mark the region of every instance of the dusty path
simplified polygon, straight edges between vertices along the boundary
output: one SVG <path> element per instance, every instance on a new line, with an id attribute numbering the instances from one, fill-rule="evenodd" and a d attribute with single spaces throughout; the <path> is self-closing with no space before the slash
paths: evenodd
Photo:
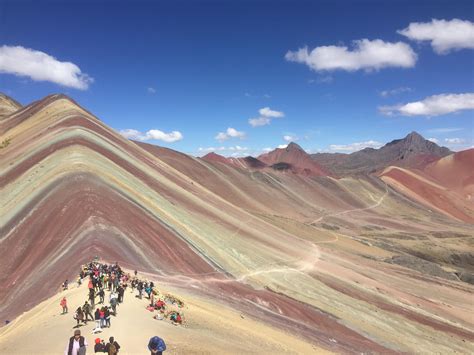
<path id="1" fill-rule="evenodd" d="M 313 221 L 309 223 L 308 224 L 312 225 L 320 222 L 325 218 L 329 217 L 333 217 L 342 215 L 353 212 L 370 210 L 379 207 L 384 200 L 385 198 L 388 194 L 388 187 L 386 183 L 385 185 L 385 192 L 374 204 L 367 207 L 362 208 L 350 209 L 342 211 L 335 213 L 324 215 Z"/>

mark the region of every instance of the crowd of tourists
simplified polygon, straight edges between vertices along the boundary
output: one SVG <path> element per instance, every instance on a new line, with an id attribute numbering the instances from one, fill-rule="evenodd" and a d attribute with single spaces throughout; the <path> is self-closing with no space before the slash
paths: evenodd
<path id="1" fill-rule="evenodd" d="M 118 313 L 118 306 L 124 302 L 125 292 L 129 287 L 132 293 L 137 292 L 136 297 L 141 299 L 145 296 L 150 302 L 150 307 L 159 311 L 163 316 L 157 319 L 169 318 L 173 324 L 182 324 L 184 318 L 176 310 L 166 311 L 167 305 L 164 299 L 157 297 L 159 293 L 152 281 L 147 281 L 138 277 L 135 270 L 133 276 L 124 272 L 118 263 L 112 264 L 99 263 L 97 257 L 96 260 L 82 266 L 77 281 L 78 286 L 87 281 L 88 296 L 83 305 L 76 308 L 73 316 L 76 322 L 75 329 L 85 325 L 90 321 L 96 322 L 92 334 L 100 333 L 105 328 L 111 328 L 111 316 L 117 317 Z M 76 329 L 73 337 L 70 338 L 65 351 L 65 355 L 84 355 L 88 345 L 80 330 Z M 94 353 L 119 354 L 120 346 L 114 337 L 110 337 L 108 343 L 99 338 L 95 338 Z M 152 354 L 158 354 L 167 349 L 164 340 L 155 335 L 148 343 L 148 348 Z M 60 304 L 63 314 L 68 314 L 68 305 L 66 297 L 62 297 Z M 67 290 L 70 284 L 66 279 L 61 286 L 62 290 Z M 108 305 L 105 304 L 106 296 L 105 290 L 109 292 Z M 167 296 L 166 301 L 176 304 L 176 302 Z"/>

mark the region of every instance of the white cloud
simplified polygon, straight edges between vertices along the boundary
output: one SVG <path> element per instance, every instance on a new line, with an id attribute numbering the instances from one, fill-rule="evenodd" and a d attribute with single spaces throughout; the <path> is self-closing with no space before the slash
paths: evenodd
<path id="1" fill-rule="evenodd" d="M 412 90 L 411 88 L 407 87 L 401 87 L 397 88 L 389 90 L 384 90 L 379 93 L 381 97 L 385 97 L 384 98 L 391 96 L 397 95 L 401 93 L 407 92 L 411 92 Z"/>
<path id="2" fill-rule="evenodd" d="M 265 125 L 269 125 L 271 121 L 271 119 L 267 117 L 259 117 L 257 118 L 253 118 L 248 120 L 249 124 L 253 127 L 263 126 Z"/>
<path id="3" fill-rule="evenodd" d="M 373 140 L 368 140 L 370 141 L 361 142 L 357 142 L 345 145 L 339 145 L 333 144 L 329 146 L 329 150 L 331 151 L 348 152 L 353 152 L 361 150 L 365 148 L 379 148 L 384 144 Z"/>
<path id="4" fill-rule="evenodd" d="M 461 138 L 445 138 L 445 140 L 444 141 L 449 144 L 461 144 L 465 143 L 465 140 Z"/>
<path id="5" fill-rule="evenodd" d="M 468 49 L 474 49 L 474 23 L 467 20 L 454 19 L 449 21 L 433 19 L 431 22 L 422 23 L 418 22 L 410 23 L 408 27 L 402 30 L 396 31 L 400 34 L 407 37 L 412 40 L 419 41 L 430 41 L 434 51 L 439 54 L 446 54 L 453 50 Z"/>
<path id="6" fill-rule="evenodd" d="M 437 144 L 439 143 L 439 140 L 436 138 L 428 138 L 427 140 Z"/>
<path id="7" fill-rule="evenodd" d="M 435 134 L 439 134 L 450 133 L 460 131 L 464 129 L 462 128 L 451 128 L 447 127 L 449 128 L 441 128 L 429 129 L 428 132 Z"/>
<path id="8" fill-rule="evenodd" d="M 270 107 L 265 107 L 258 110 L 260 117 L 256 118 L 252 118 L 248 120 L 249 124 L 253 127 L 268 125 L 270 124 L 272 119 L 275 118 L 281 118 L 285 116 L 284 112 L 272 110 L 271 111 Z"/>
<path id="9" fill-rule="evenodd" d="M 278 147 L 276 148 L 283 149 L 287 148 L 288 144 L 281 144 L 283 145 L 278 145 Z"/>
<path id="10" fill-rule="evenodd" d="M 265 148 L 264 149 L 263 147 L 262 152 L 267 153 L 273 150 L 273 148 L 267 147 Z"/>
<path id="11" fill-rule="evenodd" d="M 126 138 L 136 140 L 142 141 L 153 140 L 159 140 L 170 143 L 182 140 L 184 136 L 178 131 L 173 131 L 169 133 L 166 133 L 159 130 L 154 129 L 150 130 L 145 133 L 139 131 L 134 129 L 127 129 L 119 131 L 119 133 Z"/>
<path id="12" fill-rule="evenodd" d="M 400 67 L 407 68 L 414 67 L 417 59 L 417 55 L 408 44 L 400 42 L 395 43 L 385 42 L 379 39 L 372 40 L 362 39 L 353 42 L 353 50 L 348 49 L 346 46 L 323 46 L 317 47 L 310 51 L 305 47 L 295 51 L 288 51 L 284 58 L 289 61 L 306 64 L 311 69 L 317 71 L 324 71 L 339 70 L 354 71 L 363 69 L 367 71 L 376 70 L 387 67 Z"/>
<path id="13" fill-rule="evenodd" d="M 242 139 L 245 137 L 245 133 L 241 131 L 237 131 L 236 129 L 230 127 L 228 128 L 227 128 L 226 132 L 219 132 L 215 137 L 215 139 L 221 142 L 227 140 L 231 138 L 238 138 Z"/>
<path id="14" fill-rule="evenodd" d="M 317 83 L 324 84 L 329 84 L 333 82 L 334 81 L 333 77 L 329 75 L 324 75 L 326 76 L 319 76 L 316 80 Z"/>
<path id="15" fill-rule="evenodd" d="M 386 115 L 394 115 L 396 114 L 406 116 L 414 116 L 418 115 L 427 116 L 437 116 L 464 110 L 470 110 L 474 109 L 474 93 L 466 93 L 462 94 L 441 94 L 428 97 L 421 101 L 411 102 L 406 104 L 393 106 L 382 106 L 378 108 L 380 112 Z"/>
<path id="16" fill-rule="evenodd" d="M 49 81 L 64 86 L 84 90 L 88 89 L 89 85 L 95 80 L 86 74 L 81 72 L 80 68 L 76 64 L 69 62 L 62 62 L 51 56 L 43 52 L 19 46 L 8 46 L 4 45 L 0 47 L 0 73 L 4 73 L 11 74 L 22 77 L 28 77 L 35 81 Z"/>
<path id="17" fill-rule="evenodd" d="M 279 111 L 272 110 L 268 107 L 264 107 L 264 108 L 259 109 L 259 114 L 264 117 L 275 118 L 279 118 L 284 117 L 284 113 Z"/>
<path id="18" fill-rule="evenodd" d="M 147 90 L 147 92 L 151 94 L 155 94 L 156 93 L 156 89 L 152 87 L 148 87 Z"/>

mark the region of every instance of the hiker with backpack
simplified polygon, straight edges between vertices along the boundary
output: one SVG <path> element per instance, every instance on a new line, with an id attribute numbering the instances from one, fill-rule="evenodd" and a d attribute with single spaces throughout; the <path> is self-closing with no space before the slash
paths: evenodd
<path id="1" fill-rule="evenodd" d="M 109 343 L 106 344 L 106 348 L 105 349 L 108 354 L 109 355 L 115 355 L 119 352 L 120 346 L 114 339 L 114 337 L 110 337 L 109 339 Z"/>
<path id="2" fill-rule="evenodd" d="M 62 311 L 61 315 L 62 314 L 68 313 L 68 310 L 66 297 L 63 297 L 61 301 L 60 302 L 60 306 L 62 307 Z"/>
<path id="3" fill-rule="evenodd" d="M 151 352 L 151 355 L 161 355 L 163 351 L 167 350 L 166 349 L 166 345 L 163 339 L 157 336 L 155 336 L 150 339 L 148 344 L 148 348 Z"/>
<path id="4" fill-rule="evenodd" d="M 70 338 L 65 350 L 64 354 L 67 355 L 85 355 L 86 353 L 86 348 L 88 344 L 86 340 L 82 335 L 81 337 L 81 332 L 78 328 L 74 332 L 74 336 Z"/>

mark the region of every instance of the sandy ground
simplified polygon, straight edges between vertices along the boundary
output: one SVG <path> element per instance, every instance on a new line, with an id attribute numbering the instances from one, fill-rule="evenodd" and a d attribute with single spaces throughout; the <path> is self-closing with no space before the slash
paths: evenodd
<path id="1" fill-rule="evenodd" d="M 187 323 L 183 326 L 175 326 L 167 319 L 160 321 L 152 318 L 153 314 L 145 309 L 147 299 L 140 300 L 128 289 L 125 294 L 124 301 L 118 308 L 117 317 L 112 317 L 110 329 L 105 328 L 101 334 L 93 335 L 94 321 L 79 327 L 89 344 L 88 353 L 93 353 L 94 339 L 98 337 L 107 341 L 110 336 L 114 336 L 121 346 L 120 354 L 149 354 L 147 347 L 149 338 L 155 335 L 162 337 L 167 342 L 167 353 L 186 354 L 192 353 L 199 354 L 212 353 L 216 354 L 231 353 L 294 353 L 307 354 L 311 353 L 324 354 L 328 352 L 291 335 L 255 321 L 219 304 L 213 304 L 206 300 L 194 297 L 192 299 L 173 293 L 186 303 L 184 313 Z M 75 322 L 73 318 L 74 310 L 86 300 L 87 288 L 84 284 L 79 288 L 74 285 L 68 290 L 60 293 L 40 304 L 0 329 L 0 354 L 59 354 L 64 352 L 68 339 L 72 335 Z M 60 300 L 64 295 L 68 299 L 69 313 L 61 316 Z M 160 292 L 168 292 L 159 287 Z M 106 291 L 106 300 L 110 294 Z"/>

